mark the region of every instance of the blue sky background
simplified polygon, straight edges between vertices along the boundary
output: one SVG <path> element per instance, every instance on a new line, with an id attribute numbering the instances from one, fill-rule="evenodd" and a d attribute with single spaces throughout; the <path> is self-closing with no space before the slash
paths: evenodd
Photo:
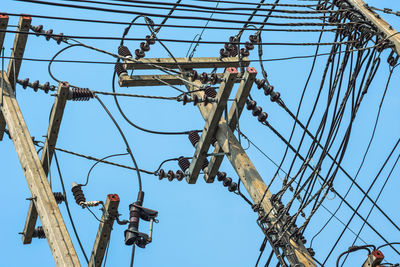
<path id="1" fill-rule="evenodd" d="M 194 186 L 184 182 L 160 180 L 155 176 L 143 174 L 144 206 L 158 210 L 160 223 L 155 225 L 153 242 L 145 249 L 136 248 L 135 266 L 254 266 L 259 252 L 259 247 L 264 237 L 256 222 L 257 216 L 241 198 L 230 192 L 218 182 L 206 184 L 201 176 Z M 0 198 L 3 204 L 2 221 L 1 266 L 55 266 L 47 241 L 34 239 L 31 245 L 23 245 L 18 234 L 23 228 L 29 204 L 25 199 L 30 196 L 12 141 L 6 138 L 0 143 L 1 176 L 3 184 L 0 188 Z M 67 102 L 57 147 L 100 158 L 112 154 L 125 152 L 125 146 L 114 125 L 96 100 L 86 102 Z M 203 129 L 204 121 L 196 107 L 171 101 L 120 98 L 120 102 L 130 119 L 142 127 L 157 130 L 173 131 Z M 124 130 L 140 168 L 154 171 L 164 159 L 193 155 L 194 150 L 186 136 L 160 136 L 141 132 L 127 124 L 119 114 L 112 97 L 100 96 Z M 375 138 L 365 164 L 358 178 L 359 184 L 366 190 L 399 137 L 400 79 L 398 68 L 394 74 L 384 103 Z M 388 75 L 387 51 L 382 54 L 381 66 L 360 109 L 342 166 L 354 177 L 371 134 L 379 104 Z M 84 190 L 87 200 L 105 200 L 107 194 L 116 193 L 121 199 L 119 210 L 123 219 L 128 219 L 128 205 L 136 200 L 138 187 L 136 172 L 102 164 L 98 164 L 92 172 L 89 184 Z M 84 183 L 88 171 L 94 162 L 57 152 L 67 189 L 71 210 L 86 253 L 90 255 L 97 232 L 98 223 L 90 213 L 75 204 L 70 190 L 72 181 Z M 303 59 L 265 62 L 270 81 L 291 110 L 295 111 L 313 59 Z M 98 91 L 111 91 L 113 64 L 92 64 L 54 63 L 52 70 L 55 76 L 72 84 Z M 49 113 L 55 97 L 17 86 L 17 98 L 31 134 L 41 141 L 47 130 Z M 1 12 L 123 21 L 129 22 L 135 15 L 108 13 L 31 4 L 7 0 L 2 0 Z M 267 127 L 263 126 L 245 109 L 240 121 L 241 130 L 269 156 L 278 163 L 286 146 Z M 45 30 L 52 28 L 56 34 L 62 31 L 66 35 L 121 36 L 125 26 L 62 21 L 33 18 L 32 25 L 43 24 Z M 254 87 L 251 94 L 269 115 L 269 121 L 288 139 L 293 121 L 285 112 Z M 107 266 L 128 266 L 131 248 L 124 245 L 123 231 L 127 228 L 116 224 L 112 233 Z M 396 224 L 400 223 L 398 204 L 399 170 L 395 169 L 378 203 Z M 314 241 L 313 246 L 318 260 L 323 260 L 344 226 L 335 218 Z M 49 59 L 64 46 L 30 34 L 24 57 Z M 304 123 L 308 118 L 327 57 L 319 57 L 299 118 Z M 23 61 L 19 77 L 57 85 L 49 76 L 46 62 Z M 263 32 L 263 42 L 316 42 L 319 36 L 315 33 Z M 313 54 L 316 47 L 276 46 L 264 46 L 264 59 Z M 276 170 L 275 166 L 252 146 L 246 151 L 267 184 Z M 369 222 L 391 242 L 400 241 L 400 234 L 379 212 L 373 211 Z M 59 59 L 114 61 L 111 57 L 82 48 L 73 48 L 61 55 Z M 165 86 L 159 87 L 122 88 L 116 87 L 119 92 L 155 95 L 176 96 L 178 92 Z M 201 29 L 162 28 L 158 37 L 163 38 L 192 40 Z M 331 215 L 321 207 L 314 216 L 305 234 L 309 244 L 310 240 Z M 347 230 L 326 266 L 334 266 L 338 255 L 350 246 L 355 236 Z M 203 40 L 226 41 L 238 31 L 205 30 Z M 200 44 L 194 56 L 218 57 L 221 45 Z M 370 194 L 372 198 L 376 197 L 400 150 L 397 149 Z M 115 53 L 120 41 L 96 40 L 83 40 L 89 44 Z M 188 43 L 166 43 L 176 57 L 184 57 L 189 49 Z M 366 226 L 360 236 L 369 244 L 380 245 L 384 242 Z M 64 204 L 60 208 L 83 267 L 85 262 L 72 231 Z M 340 171 L 334 182 L 335 189 L 344 195 L 350 183 Z M 400 10 L 400 1 L 368 0 L 368 4 Z M 365 252 L 356 252 L 349 259 L 346 266 L 360 266 L 365 258 Z M 168 53 L 157 43 L 145 57 L 168 57 Z M 149 33 L 146 27 L 133 26 L 128 37 L 142 38 Z M 341 200 L 330 192 L 324 206 L 333 212 Z M 363 196 L 358 190 L 353 189 L 347 199 L 355 208 Z M 388 262 L 400 262 L 400 256 L 387 247 L 383 251 Z M 51 169 L 54 191 L 62 191 L 54 163 Z M 221 167 L 233 180 L 238 178 L 226 158 Z M 382 14 L 395 29 L 400 29 L 400 17 Z M 353 213 L 344 205 L 337 215 L 345 223 Z M 9 56 L 14 36 L 7 32 L 5 43 L 5 55 Z M 357 233 L 363 221 L 356 217 L 349 226 Z M 359 211 L 366 217 L 371 206 L 367 200 Z M 123 164 L 132 165 L 128 156 L 111 159 Z M 162 167 L 166 170 L 178 170 L 177 162 L 170 162 Z M 126 45 L 133 51 L 140 45 L 138 41 L 127 41 Z M 184 0 L 182 3 L 216 6 L 211 3 Z M 167 10 L 144 9 L 139 11 L 167 14 Z M 272 192 L 279 190 L 282 183 L 278 180 L 272 186 Z M 18 17 L 11 16 L 8 25 L 17 25 Z M 293 143 L 297 144 L 302 133 L 298 128 Z M 333 40 L 333 33 L 327 33 L 324 38 L 327 43 Z M 185 21 L 170 19 L 166 24 L 181 24 Z M 270 250 L 268 245 L 261 262 L 265 262 Z M 192 25 L 204 25 L 204 21 L 187 21 Z M 288 169 L 293 154 L 289 152 L 290 158 L 282 168 Z M 141 230 L 148 232 L 148 223 L 141 223 Z M 310 128 L 315 132 L 318 121 L 314 120 Z M 228 24 L 210 22 L 209 26 L 223 26 Z M 282 0 L 281 3 L 300 3 L 293 0 Z M 331 47 L 321 47 L 321 52 L 328 52 Z M 253 66 L 260 72 L 260 65 L 254 61 Z M 233 18 L 240 20 L 247 20 L 246 15 Z M 220 4 L 220 7 L 233 7 L 233 4 Z M 176 11 L 176 15 L 188 15 L 181 11 Z M 254 50 L 250 59 L 257 59 Z M 162 18 L 152 18 L 157 24 Z M 241 23 L 227 26 L 242 27 Z M 97 215 L 101 216 L 99 209 L 94 209 Z M 305 144 L 309 145 L 311 140 L 306 138 Z M 198 16 L 210 16 L 199 12 Z M 216 17 L 230 18 L 221 14 Z"/>

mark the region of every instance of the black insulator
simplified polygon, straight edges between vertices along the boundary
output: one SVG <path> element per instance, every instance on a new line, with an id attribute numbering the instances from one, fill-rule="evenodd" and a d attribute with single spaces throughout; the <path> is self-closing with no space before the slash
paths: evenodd
<path id="1" fill-rule="evenodd" d="M 210 80 L 212 85 L 213 85 L 217 84 L 219 79 L 218 80 L 218 75 L 216 73 L 212 73 L 211 76 Z"/>
<path id="2" fill-rule="evenodd" d="M 178 181 L 182 181 L 184 177 L 184 173 L 180 170 L 179 169 L 176 173 L 176 177 Z"/>
<path id="3" fill-rule="evenodd" d="M 65 202 L 65 198 L 64 194 L 63 194 L 60 192 L 54 192 L 53 194 L 55 198 L 57 204 L 61 204 L 64 200 Z"/>
<path id="4" fill-rule="evenodd" d="M 72 88 L 71 90 L 70 88 L 71 96 L 71 100 L 76 101 L 87 101 L 95 96 L 94 95 L 94 94 L 90 89 L 86 88 Z"/>
<path id="5" fill-rule="evenodd" d="M 262 110 L 263 109 L 259 106 L 255 106 L 257 107 L 253 108 L 252 114 L 253 116 L 257 116 L 261 114 Z"/>
<path id="6" fill-rule="evenodd" d="M 224 58 L 229 56 L 229 52 L 223 48 L 221 48 L 220 51 L 220 57 L 223 58 Z"/>
<path id="7" fill-rule="evenodd" d="M 230 52 L 230 56 L 232 57 L 236 57 L 238 54 L 238 47 L 236 45 L 232 45 L 232 48 Z"/>
<path id="8" fill-rule="evenodd" d="M 264 94 L 267 96 L 271 94 L 273 92 L 274 88 L 272 85 L 268 85 L 264 87 Z"/>
<path id="9" fill-rule="evenodd" d="M 147 43 L 150 45 L 155 44 L 155 42 L 154 38 L 153 38 L 149 35 L 148 34 L 145 38 Z"/>
<path id="10" fill-rule="evenodd" d="M 119 46 L 118 49 L 118 54 L 121 56 L 128 57 L 132 57 L 132 55 L 128 47 L 124 46 Z"/>
<path id="11" fill-rule="evenodd" d="M 186 94 L 184 94 L 182 98 L 183 105 L 186 105 L 189 99 L 188 95 Z"/>
<path id="12" fill-rule="evenodd" d="M 37 26 L 32 26 L 31 29 L 36 33 L 36 37 L 37 35 L 38 37 L 43 29 L 43 25 L 39 25 Z"/>
<path id="13" fill-rule="evenodd" d="M 259 80 L 260 79 L 256 79 L 255 82 L 257 86 L 258 90 L 259 89 L 263 88 L 266 82 L 265 79 Z"/>
<path id="14" fill-rule="evenodd" d="M 61 33 L 57 35 L 55 39 L 57 43 L 58 44 L 59 44 L 63 41 L 63 37 L 64 35 L 61 31 Z"/>
<path id="15" fill-rule="evenodd" d="M 316 256 L 315 255 L 315 251 L 311 248 L 307 248 L 307 250 L 312 257 Z"/>
<path id="16" fill-rule="evenodd" d="M 228 177 L 226 178 L 224 178 L 223 181 L 223 185 L 226 187 L 231 185 L 232 183 L 232 178 Z"/>
<path id="17" fill-rule="evenodd" d="M 230 36 L 229 38 L 229 42 L 232 43 L 236 42 L 236 36 Z"/>
<path id="18" fill-rule="evenodd" d="M 249 55 L 250 54 L 248 50 L 244 48 L 241 48 L 240 52 L 243 57 L 248 57 Z"/>
<path id="19" fill-rule="evenodd" d="M 257 103 L 256 101 L 252 100 L 248 100 L 247 103 L 247 109 L 250 110 L 254 109 L 256 107 Z"/>
<path id="20" fill-rule="evenodd" d="M 199 102 L 200 100 L 198 96 L 196 95 L 194 95 L 193 98 L 193 105 L 196 106 Z"/>
<path id="21" fill-rule="evenodd" d="M 203 72 L 200 76 L 200 80 L 202 84 L 203 84 L 207 83 L 208 79 L 208 74 L 205 72 Z"/>
<path id="22" fill-rule="evenodd" d="M 122 63 L 116 63 L 115 66 L 115 71 L 117 74 L 119 76 L 124 73 L 127 74 L 127 70 L 124 67 Z"/>
<path id="23" fill-rule="evenodd" d="M 39 81 L 37 80 L 31 84 L 31 86 L 34 90 L 36 93 L 38 91 L 39 85 Z"/>
<path id="24" fill-rule="evenodd" d="M 25 78 L 27 79 L 22 80 L 20 83 L 25 90 L 26 88 L 29 84 L 29 78 Z"/>
<path id="25" fill-rule="evenodd" d="M 232 182 L 230 186 L 228 186 L 228 190 L 229 192 L 233 192 L 236 191 L 237 187 L 237 183 L 233 182 Z"/>
<path id="26" fill-rule="evenodd" d="M 207 158 L 206 157 L 203 162 L 202 168 L 203 172 L 207 166 L 208 168 L 209 162 Z"/>
<path id="27" fill-rule="evenodd" d="M 192 78 L 192 80 L 197 80 L 198 78 L 198 72 L 196 70 L 192 70 L 191 74 L 190 75 Z"/>
<path id="28" fill-rule="evenodd" d="M 250 51 L 254 49 L 254 45 L 250 42 L 246 42 L 245 44 L 245 48 Z"/>
<path id="29" fill-rule="evenodd" d="M 261 122 L 265 122 L 268 117 L 268 114 L 265 112 L 261 112 L 258 116 L 258 121 Z"/>
<path id="30" fill-rule="evenodd" d="M 146 42 L 141 42 L 140 44 L 140 48 L 145 52 L 149 51 L 150 49 L 150 45 Z"/>
<path id="31" fill-rule="evenodd" d="M 217 92 L 216 92 L 215 88 L 211 87 L 206 87 L 206 89 L 204 91 L 205 95 L 209 97 L 214 98 L 217 96 Z"/>
<path id="32" fill-rule="evenodd" d="M 44 93 L 48 93 L 50 89 L 50 84 L 51 83 L 47 82 L 43 84 L 42 89 L 46 92 Z"/>
<path id="33" fill-rule="evenodd" d="M 170 170 L 169 170 L 167 174 L 167 177 L 169 181 L 171 181 L 175 178 L 175 174 L 174 171 Z"/>
<path id="34" fill-rule="evenodd" d="M 227 174 L 224 172 L 217 172 L 217 180 L 220 181 L 224 180 L 225 179 Z"/>
<path id="35" fill-rule="evenodd" d="M 144 51 L 140 49 L 136 49 L 135 51 L 136 59 L 140 59 L 145 57 L 145 55 Z"/>
<path id="36" fill-rule="evenodd" d="M 162 169 L 160 169 L 158 173 L 159 179 L 160 180 L 161 180 L 166 177 L 166 174 L 164 170 Z"/>
<path id="37" fill-rule="evenodd" d="M 258 42 L 258 36 L 256 35 L 250 35 L 249 37 L 249 41 L 253 44 Z"/>
<path id="38" fill-rule="evenodd" d="M 44 230 L 42 226 L 38 226 L 38 227 L 34 229 L 32 237 L 38 238 L 41 239 L 47 238 L 46 237 Z"/>
<path id="39" fill-rule="evenodd" d="M 193 146 L 195 147 L 200 140 L 200 136 L 199 136 L 198 132 L 194 131 L 191 131 L 188 136 L 189 139 Z"/>
<path id="40" fill-rule="evenodd" d="M 52 28 L 51 30 L 50 28 L 49 30 L 45 32 L 47 42 L 48 41 L 49 41 L 52 36 L 53 32 Z"/>
<path id="41" fill-rule="evenodd" d="M 278 92 L 271 92 L 270 97 L 271 101 L 274 102 L 275 102 L 280 99 L 280 93 Z"/>
<path id="42" fill-rule="evenodd" d="M 229 52 L 232 51 L 233 47 L 234 46 L 229 43 L 225 43 L 224 46 L 225 50 Z"/>
<path id="43" fill-rule="evenodd" d="M 81 188 L 81 185 L 79 185 L 74 182 L 72 185 L 72 186 L 71 190 L 75 199 L 75 200 L 78 205 L 82 206 L 81 202 L 82 203 L 86 202 L 86 199 L 83 192 Z"/>

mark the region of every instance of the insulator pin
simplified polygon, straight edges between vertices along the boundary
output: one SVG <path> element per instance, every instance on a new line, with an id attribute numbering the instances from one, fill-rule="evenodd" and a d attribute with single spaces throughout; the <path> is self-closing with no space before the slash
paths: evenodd
<path id="1" fill-rule="evenodd" d="M 83 205 L 86 201 L 86 199 L 83 192 L 81 188 L 81 185 L 76 184 L 76 182 L 74 182 L 73 181 L 71 190 L 75 199 L 76 203 L 80 206 L 84 207 Z"/>
<path id="2" fill-rule="evenodd" d="M 39 226 L 34 229 L 32 237 L 39 238 L 37 239 L 42 239 L 46 238 L 46 236 L 44 230 L 42 226 Z"/>
<path id="3" fill-rule="evenodd" d="M 200 136 L 199 136 L 198 132 L 194 131 L 191 131 L 188 136 L 189 140 L 192 144 L 195 147 L 200 140 Z"/>
<path id="4" fill-rule="evenodd" d="M 190 163 L 188 159 L 183 157 L 182 155 L 180 158 L 179 156 L 178 163 L 179 166 L 183 172 L 187 172 L 185 171 L 190 167 Z"/>
<path id="5" fill-rule="evenodd" d="M 127 71 L 122 63 L 116 63 L 115 66 L 115 72 L 117 73 L 118 77 L 122 75 L 122 74 L 126 74 L 126 75 L 128 74 Z"/>
<path id="6" fill-rule="evenodd" d="M 87 101 L 90 99 L 94 98 L 94 94 L 90 89 L 86 88 L 70 88 L 69 97 L 70 100 L 77 101 Z"/>
<path id="7" fill-rule="evenodd" d="M 65 202 L 65 198 L 64 194 L 63 194 L 60 192 L 54 192 L 53 194 L 55 198 L 57 204 L 61 204 L 64 200 Z"/>
<path id="8" fill-rule="evenodd" d="M 124 46 L 119 46 L 118 49 L 118 53 L 120 56 L 127 57 L 132 57 L 132 55 L 128 47 Z"/>

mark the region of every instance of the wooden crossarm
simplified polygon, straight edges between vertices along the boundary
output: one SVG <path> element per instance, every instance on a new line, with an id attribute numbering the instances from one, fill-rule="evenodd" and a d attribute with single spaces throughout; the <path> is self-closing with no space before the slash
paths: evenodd
<path id="1" fill-rule="evenodd" d="M 228 98 L 229 98 L 235 79 L 238 74 L 236 68 L 227 68 L 222 82 L 219 88 L 217 96 L 218 102 L 210 104 L 211 108 L 208 114 L 208 118 L 206 119 L 205 126 L 201 135 L 200 141 L 198 142 L 194 156 L 189 168 L 189 172 L 190 174 L 187 178 L 188 183 L 192 184 L 196 182 L 199 174 L 202 168 L 204 160 L 206 159 L 208 150 L 211 144 L 212 137 L 215 134 L 216 128 L 226 107 Z"/>

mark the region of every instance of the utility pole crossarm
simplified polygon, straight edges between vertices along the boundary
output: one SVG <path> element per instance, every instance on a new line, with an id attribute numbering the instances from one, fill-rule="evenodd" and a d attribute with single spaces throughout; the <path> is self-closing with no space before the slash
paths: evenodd
<path id="1" fill-rule="evenodd" d="M 218 101 L 217 103 L 213 103 L 208 115 L 201 137 L 196 147 L 195 153 L 192 161 L 190 165 L 189 170 L 190 175 L 187 179 L 188 183 L 192 184 L 196 182 L 201 169 L 203 168 L 203 163 L 207 156 L 208 151 L 218 123 L 226 107 L 228 98 L 229 98 L 232 88 L 234 84 L 234 80 L 238 74 L 236 68 L 227 68 L 222 82 L 219 88 L 216 98 Z"/>
<path id="2" fill-rule="evenodd" d="M 228 115 L 229 126 L 232 131 L 234 130 L 237 124 L 253 84 L 257 74 L 257 71 L 253 68 L 248 67 L 242 79 L 235 97 L 235 101 L 233 102 Z M 213 182 L 219 168 L 222 162 L 224 155 L 217 155 L 224 152 L 223 151 L 217 142 L 213 154 L 218 154 L 211 158 L 210 162 L 205 172 L 205 176 L 204 177 L 206 182 L 209 183 Z"/>
<path id="3" fill-rule="evenodd" d="M 102 267 L 101 266 L 110 237 L 112 229 L 116 216 L 118 216 L 118 208 L 120 200 L 118 194 L 109 194 L 105 203 L 104 208 L 103 214 L 99 226 L 96 238 L 90 260 L 88 267 L 92 267 Z"/>
<path id="4" fill-rule="evenodd" d="M 170 69 L 177 69 L 180 67 L 183 69 L 208 68 L 220 68 L 237 67 L 242 66 L 241 63 L 245 67 L 249 66 L 250 62 L 248 58 L 244 57 L 240 61 L 238 57 L 229 57 L 221 59 L 217 57 L 208 57 L 190 58 L 192 59 L 186 58 L 148 58 L 150 59 L 143 58 L 138 60 L 134 62 L 125 61 L 125 69 L 129 70 L 132 69 L 138 70 L 149 69 L 157 69 L 156 66 Z"/>
<path id="5" fill-rule="evenodd" d="M 66 83 L 60 83 L 58 87 L 58 92 L 54 102 L 53 107 L 51 111 L 49 125 L 47 133 L 47 137 L 42 151 L 41 158 L 41 162 L 45 173 L 47 177 L 47 175 L 54 151 L 63 115 L 69 92 L 69 85 Z M 32 240 L 33 233 L 36 225 L 37 217 L 37 211 L 33 201 L 31 201 L 29 207 L 24 229 L 23 231 L 22 240 L 23 244 L 30 244 Z"/>
<path id="6" fill-rule="evenodd" d="M 3 105 L 1 108 L 7 124 L 26 179 L 41 220 L 46 237 L 54 258 L 56 265 L 65 267 L 76 266 L 80 266 L 79 261 L 58 206 L 43 169 L 24 119 L 21 112 L 10 83 L 6 75 L 4 75 L 4 88 Z"/>
<path id="7" fill-rule="evenodd" d="M 398 54 L 396 55 L 400 56 L 400 34 L 389 24 L 370 8 L 368 6 L 363 0 L 347 0 L 349 4 L 351 4 L 355 10 L 356 10 L 360 13 L 369 21 L 374 25 L 375 25 L 380 32 L 383 33 L 384 37 L 391 41 L 394 45 L 395 46 L 394 51 Z"/>

